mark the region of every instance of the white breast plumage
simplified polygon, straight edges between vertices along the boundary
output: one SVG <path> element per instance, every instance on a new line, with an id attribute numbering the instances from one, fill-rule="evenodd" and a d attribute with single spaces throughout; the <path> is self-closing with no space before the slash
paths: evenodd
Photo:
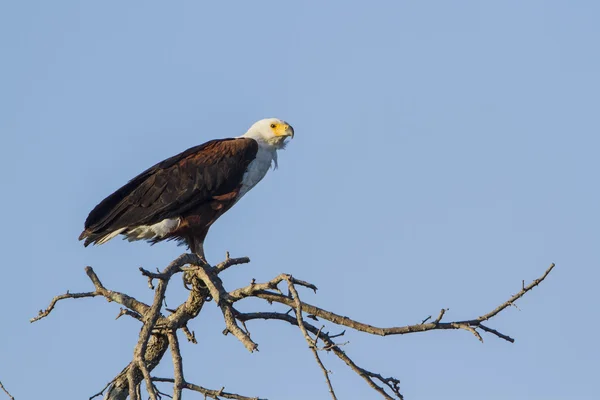
<path id="1" fill-rule="evenodd" d="M 238 196 L 237 201 L 258 183 L 262 180 L 268 171 L 271 165 L 275 161 L 276 163 L 276 154 L 274 150 L 260 144 L 259 141 L 259 148 L 255 158 L 249 165 L 242 179 L 242 185 Z"/>

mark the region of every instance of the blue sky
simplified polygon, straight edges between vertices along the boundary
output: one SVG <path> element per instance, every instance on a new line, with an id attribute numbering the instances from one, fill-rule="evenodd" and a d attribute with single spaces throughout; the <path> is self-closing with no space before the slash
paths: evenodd
<path id="1" fill-rule="evenodd" d="M 156 162 L 209 139 L 242 134 L 256 119 L 275 116 L 291 122 L 297 136 L 280 158 L 280 168 L 268 176 L 212 228 L 205 246 L 209 261 L 221 261 L 226 250 L 251 257 L 253 263 L 224 273 L 228 289 L 287 272 L 318 285 L 318 295 L 302 291 L 305 300 L 373 324 L 385 326 L 412 324 L 448 306 L 447 320 L 475 317 L 494 308 L 555 262 L 558 266 L 545 283 L 489 324 L 517 339 L 513 345 L 486 334 L 483 345 L 466 332 L 456 331 L 383 338 L 347 331 L 345 350 L 363 367 L 400 378 L 406 399 L 593 399 L 600 351 L 597 341 L 600 190 L 597 184 L 600 98 L 599 3 L 591 1 L 325 2 L 145 2 L 5 1 L 0 3 L 0 165 L 3 181 L 0 206 L 4 211 L 0 240 L 4 264 L 0 286 L 4 328 L 0 331 L 0 379 L 18 399 L 49 398 L 82 399 L 96 392 L 130 360 L 139 327 L 135 320 L 115 319 L 119 307 L 100 299 L 63 302 L 48 319 L 32 325 L 27 321 L 57 293 L 92 289 L 82 269 L 91 264 L 107 287 L 150 301 L 151 294 L 137 269 L 162 267 L 184 250 L 172 244 L 149 245 L 119 241 L 86 250 L 77 239 L 90 208 L 137 173 Z M 197 384 L 275 399 L 328 399 L 326 384 L 299 330 L 282 325 L 254 322 L 249 326 L 262 351 L 251 355 L 231 336 L 223 337 L 220 312 L 210 304 L 190 327 L 197 332 L 199 345 L 182 344 L 187 379 Z M 377 399 L 368 386 L 331 355 L 323 355 L 340 399 Z M 183 299 L 186 293 L 177 282 L 169 289 L 169 304 Z M 170 377 L 171 365 L 166 361 L 155 374 Z M 269 310 L 270 306 L 250 301 L 245 309 Z"/>

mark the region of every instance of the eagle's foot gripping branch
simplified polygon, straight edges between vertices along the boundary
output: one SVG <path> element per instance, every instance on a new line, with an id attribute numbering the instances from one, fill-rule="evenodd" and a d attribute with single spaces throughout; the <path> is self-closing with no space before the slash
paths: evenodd
<path id="1" fill-rule="evenodd" d="M 184 288 L 189 291 L 193 290 L 192 287 L 189 286 L 193 284 L 193 274 L 189 273 L 191 272 L 184 271 L 182 275 L 182 280 Z"/>
<path id="2" fill-rule="evenodd" d="M 225 334 L 232 333 L 250 352 L 258 350 L 258 345 L 252 341 L 246 322 L 256 320 L 276 320 L 297 326 L 313 354 L 318 365 L 322 371 L 332 399 L 337 399 L 329 374 L 319 355 L 321 351 L 331 352 L 343 361 L 385 399 L 402 399 L 399 380 L 392 377 L 387 378 L 358 366 L 341 347 L 345 344 L 334 340 L 344 335 L 346 331 L 331 335 L 322 324 L 319 328 L 312 322 L 305 321 L 304 316 L 316 321 L 324 320 L 330 323 L 374 335 L 398 335 L 443 329 L 464 330 L 473 334 L 477 339 L 482 340 L 480 331 L 492 334 L 511 343 L 514 339 L 482 324 L 507 308 L 544 280 L 554 267 L 553 263 L 541 277 L 535 280 L 492 311 L 475 319 L 450 322 L 441 322 L 448 309 L 443 309 L 435 320 L 429 317 L 419 324 L 384 328 L 372 326 L 334 313 L 302 301 L 296 288 L 305 287 L 317 292 L 315 286 L 286 274 L 281 274 L 268 282 L 258 283 L 253 280 L 247 286 L 228 292 L 225 288 L 219 274 L 231 266 L 249 263 L 249 258 L 230 258 L 228 253 L 224 261 L 213 267 L 194 254 L 183 254 L 161 271 L 153 272 L 141 269 L 154 293 L 153 303 L 148 305 L 126 294 L 106 289 L 90 266 L 85 269 L 95 288 L 92 292 L 68 293 L 54 297 L 46 310 L 41 310 L 31 322 L 37 321 L 49 315 L 59 300 L 70 298 L 94 297 L 101 296 L 124 307 L 117 316 L 128 315 L 143 323 L 131 362 L 94 397 L 104 395 L 104 400 L 141 400 L 142 385 L 152 400 L 158 400 L 163 394 L 156 385 L 168 383 L 172 385 L 173 399 L 180 399 L 183 389 L 200 392 L 207 398 L 216 399 L 220 398 L 250 400 L 259 397 L 249 397 L 221 390 L 212 390 L 187 382 L 184 377 L 183 363 L 176 331 L 181 330 L 190 342 L 196 343 L 194 332 L 188 329 L 187 323 L 198 316 L 206 302 L 214 300 L 222 312 L 225 325 Z M 187 300 L 174 309 L 164 308 L 168 315 L 163 314 L 166 288 L 172 276 L 182 271 L 191 287 Z M 241 313 L 233 305 L 249 297 L 284 306 L 287 311 L 262 311 Z M 150 373 L 160 362 L 170 347 L 174 368 L 173 378 L 152 377 Z M 279 286 L 284 283 L 288 292 L 284 294 Z"/>

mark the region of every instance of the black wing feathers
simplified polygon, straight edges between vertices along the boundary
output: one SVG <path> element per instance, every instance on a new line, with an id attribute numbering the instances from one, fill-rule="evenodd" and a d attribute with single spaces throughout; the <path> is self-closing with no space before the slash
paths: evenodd
<path id="1" fill-rule="evenodd" d="M 215 196 L 226 194 L 237 188 L 249 164 L 255 157 L 259 147 L 255 140 L 246 138 L 214 140 L 191 148 L 177 155 L 165 160 L 146 170 L 109 196 L 96 206 L 85 221 L 85 230 L 79 239 L 87 238 L 86 245 L 113 231 L 122 228 L 156 223 L 166 218 L 180 216 Z"/>

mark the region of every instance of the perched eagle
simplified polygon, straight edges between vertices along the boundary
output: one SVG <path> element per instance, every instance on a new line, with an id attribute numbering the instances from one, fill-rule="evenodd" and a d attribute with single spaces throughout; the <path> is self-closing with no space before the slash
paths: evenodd
<path id="1" fill-rule="evenodd" d="M 277 168 L 277 150 L 285 148 L 286 138 L 295 136 L 293 128 L 287 122 L 274 118 L 257 121 L 244 135 L 234 138 L 212 140 L 167 159 L 144 171 L 98 204 L 91 212 L 85 222 L 85 230 L 81 233 L 79 240 L 85 239 L 84 245 L 105 243 L 120 234 L 124 235 L 129 241 L 146 240 L 152 243 L 172 239 L 188 245 L 191 251 L 205 259 L 203 243 L 211 225 L 238 201 L 264 177 L 272 164 Z"/>

